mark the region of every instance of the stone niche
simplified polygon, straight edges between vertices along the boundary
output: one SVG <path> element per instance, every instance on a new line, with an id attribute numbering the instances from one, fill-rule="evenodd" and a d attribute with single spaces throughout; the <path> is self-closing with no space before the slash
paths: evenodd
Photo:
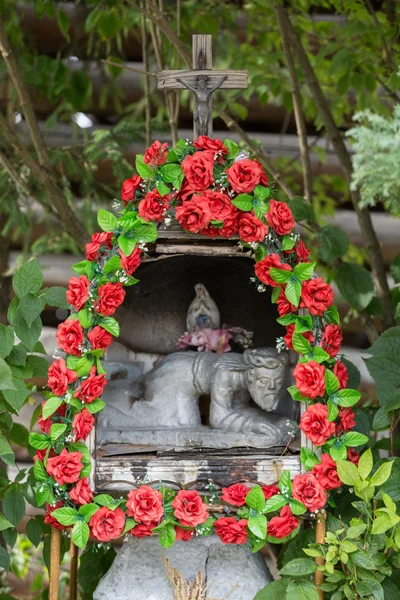
<path id="1" fill-rule="evenodd" d="M 125 420 L 127 407 L 119 413 L 120 390 L 128 389 L 134 380 L 152 369 L 157 360 L 177 351 L 177 340 L 186 332 L 186 314 L 195 295 L 194 286 L 203 283 L 219 308 L 222 324 L 241 327 L 254 333 L 253 348 L 276 347 L 276 337 L 283 335 L 283 327 L 276 322 L 277 312 L 271 301 L 270 290 L 260 293 L 250 279 L 254 274 L 254 261 L 236 251 L 234 256 L 179 254 L 159 257 L 143 263 L 135 274 L 141 283 L 127 289 L 125 301 L 116 314 L 121 330 L 119 339 L 107 350 L 106 363 L 107 377 L 110 383 L 105 399 L 114 409 L 113 414 L 107 407 L 97 418 L 96 430 L 90 442 L 94 464 L 93 486 L 99 491 L 127 491 L 142 481 L 167 481 L 178 486 L 193 484 L 197 489 L 211 480 L 220 486 L 242 480 L 265 483 L 275 482 L 283 468 L 290 468 L 293 475 L 300 471 L 295 439 L 283 455 L 286 443 L 272 447 L 265 436 L 255 433 L 233 433 L 210 429 L 208 420 L 210 399 L 206 394 L 199 399 L 201 427 L 183 427 L 170 429 L 161 427 L 136 428 Z M 276 413 L 288 419 L 295 419 L 298 405 L 293 402 L 286 390 L 291 383 L 293 365 L 289 359 Z"/>

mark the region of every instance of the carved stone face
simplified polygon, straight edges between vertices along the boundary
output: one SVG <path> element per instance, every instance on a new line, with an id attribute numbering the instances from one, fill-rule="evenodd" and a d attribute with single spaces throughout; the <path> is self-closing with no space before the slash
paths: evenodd
<path id="1" fill-rule="evenodd" d="M 248 384 L 248 390 L 252 398 L 260 408 L 266 411 L 272 411 L 276 409 L 280 398 L 280 392 L 284 383 L 286 371 L 287 359 L 286 355 L 281 355 L 273 350 L 267 349 L 269 351 L 257 350 L 246 351 L 251 364 L 256 365 L 246 370 L 246 376 Z"/>

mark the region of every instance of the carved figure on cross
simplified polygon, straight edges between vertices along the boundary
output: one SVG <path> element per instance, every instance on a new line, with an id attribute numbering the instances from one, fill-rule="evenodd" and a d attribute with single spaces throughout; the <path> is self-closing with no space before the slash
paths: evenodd
<path id="1" fill-rule="evenodd" d="M 223 76 L 218 82 L 208 89 L 207 84 L 209 77 L 207 76 L 201 75 L 197 77 L 195 86 L 191 85 L 189 82 L 182 78 L 177 78 L 177 81 L 182 83 L 183 85 L 194 93 L 197 99 L 197 107 L 194 111 L 194 122 L 198 122 L 199 127 L 199 131 L 208 131 L 208 122 L 211 115 L 210 114 L 209 101 L 213 92 L 221 86 L 224 81 L 228 78 L 228 75 Z"/>

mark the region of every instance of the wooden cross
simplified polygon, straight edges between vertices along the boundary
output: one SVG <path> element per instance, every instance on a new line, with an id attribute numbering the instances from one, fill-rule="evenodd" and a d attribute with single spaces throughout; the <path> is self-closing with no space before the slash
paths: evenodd
<path id="1" fill-rule="evenodd" d="M 171 90 L 190 89 L 194 94 L 194 140 L 203 134 L 211 138 L 213 134 L 212 113 L 212 93 L 217 89 L 248 89 L 248 70 L 212 71 L 212 35 L 193 35 L 193 47 L 192 51 L 193 61 L 193 70 L 164 70 L 159 72 L 157 76 L 157 89 Z"/>

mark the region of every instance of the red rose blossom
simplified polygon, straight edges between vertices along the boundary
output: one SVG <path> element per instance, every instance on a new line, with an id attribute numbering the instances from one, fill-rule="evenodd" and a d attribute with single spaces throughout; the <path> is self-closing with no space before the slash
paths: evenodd
<path id="1" fill-rule="evenodd" d="M 262 174 L 262 170 L 257 162 L 248 158 L 236 161 L 233 165 L 226 170 L 228 180 L 234 191 L 239 194 L 252 192 L 254 189 L 260 182 Z"/>
<path id="2" fill-rule="evenodd" d="M 92 235 L 92 241 L 85 246 L 86 252 L 86 256 L 87 260 L 92 261 L 96 260 L 101 254 L 101 249 L 112 249 L 112 232 L 102 232 L 100 233 L 96 233 Z"/>
<path id="3" fill-rule="evenodd" d="M 187 201 L 180 206 L 176 208 L 176 217 L 182 228 L 192 233 L 196 233 L 207 227 L 211 219 L 211 215 L 208 201 L 200 197 L 195 197 L 193 200 Z"/>
<path id="4" fill-rule="evenodd" d="M 333 370 L 334 373 L 338 379 L 340 389 L 342 389 L 346 388 L 349 379 L 349 375 L 346 367 L 344 363 L 339 360 L 338 359 L 335 363 Z"/>
<path id="5" fill-rule="evenodd" d="M 292 232 L 295 225 L 295 222 L 293 217 L 292 212 L 287 203 L 283 202 L 278 202 L 271 198 L 269 210 L 266 216 L 267 221 L 268 225 L 274 229 L 279 235 L 286 235 Z"/>
<path id="6" fill-rule="evenodd" d="M 244 213 L 240 216 L 239 223 L 239 236 L 241 240 L 248 243 L 257 242 L 261 242 L 268 233 L 268 227 L 259 219 L 255 215 L 251 213 Z"/>
<path id="7" fill-rule="evenodd" d="M 292 497 L 303 503 L 310 512 L 313 512 L 324 507 L 327 501 L 327 497 L 324 489 L 313 474 L 309 473 L 297 475 L 293 478 L 292 490 Z"/>
<path id="8" fill-rule="evenodd" d="M 240 211 L 236 210 L 232 215 L 224 220 L 224 225 L 219 231 L 220 235 L 225 238 L 230 238 L 238 232 L 240 215 Z"/>
<path id="9" fill-rule="evenodd" d="M 50 429 L 52 425 L 55 421 L 53 420 L 54 414 L 47 418 L 48 419 L 43 419 L 42 414 L 43 413 L 41 413 L 38 419 L 38 424 L 44 433 L 48 434 L 50 433 Z M 63 404 L 56 410 L 55 415 L 62 417 L 64 417 L 66 413 L 66 404 Z M 43 401 L 42 404 L 42 410 L 44 409 L 43 408 L 47 401 Z"/>
<path id="10" fill-rule="evenodd" d="M 310 251 L 306 246 L 302 240 L 300 240 L 296 242 L 294 249 L 296 253 L 297 257 L 297 262 L 300 263 L 307 262 L 309 257 Z"/>
<path id="11" fill-rule="evenodd" d="M 222 488 L 222 494 L 221 499 L 230 504 L 237 506 L 244 506 L 246 497 L 250 490 L 250 488 L 243 484 L 238 483 L 232 485 L 227 488 Z"/>
<path id="12" fill-rule="evenodd" d="M 237 521 L 235 517 L 227 517 L 218 519 L 215 523 L 215 532 L 224 544 L 245 544 L 248 538 L 247 525 L 248 523 L 246 519 L 242 519 Z"/>
<path id="13" fill-rule="evenodd" d="M 161 165 L 165 163 L 167 159 L 168 149 L 168 143 L 161 144 L 157 139 L 146 151 L 143 157 L 143 162 L 153 167 Z"/>
<path id="14" fill-rule="evenodd" d="M 333 291 L 330 285 L 324 282 L 321 277 L 317 277 L 317 278 L 304 281 L 302 285 L 301 302 L 301 307 L 307 308 L 312 315 L 321 316 L 329 307 L 333 305 L 334 297 Z"/>
<path id="15" fill-rule="evenodd" d="M 360 455 L 354 448 L 347 448 L 347 459 L 351 462 L 357 466 L 358 466 Z"/>
<path id="16" fill-rule="evenodd" d="M 78 376 L 75 372 L 67 368 L 66 364 L 64 359 L 60 358 L 52 363 L 48 370 L 48 385 L 52 392 L 57 396 L 63 396 L 68 390 L 68 386 L 76 380 Z"/>
<path id="17" fill-rule="evenodd" d="M 298 308 L 294 305 L 291 304 L 287 299 L 285 295 L 285 288 L 283 287 L 278 298 L 276 303 L 277 305 L 278 312 L 280 316 L 281 317 L 291 313 L 292 312 L 297 312 Z"/>
<path id="18" fill-rule="evenodd" d="M 59 485 L 75 483 L 79 478 L 83 465 L 81 461 L 83 455 L 79 452 L 70 452 L 64 447 L 60 455 L 49 459 L 47 465 L 47 471 L 50 476 L 53 476 L 56 481 Z"/>
<path id="19" fill-rule="evenodd" d="M 320 485 L 326 490 L 336 489 L 340 487 L 342 483 L 338 476 L 336 464 L 328 453 L 323 453 L 321 459 L 321 463 L 315 465 L 311 472 L 316 478 Z"/>
<path id="20" fill-rule="evenodd" d="M 183 526 L 194 527 L 205 522 L 209 516 L 207 509 L 207 505 L 203 502 L 201 497 L 196 490 L 180 490 L 173 501 L 171 506 L 175 509 L 174 513 L 175 516 Z"/>
<path id="21" fill-rule="evenodd" d="M 354 411 L 350 408 L 346 408 L 340 407 L 339 410 L 339 416 L 340 422 L 337 426 L 337 435 L 343 432 L 347 432 L 352 429 L 356 424 Z"/>
<path id="22" fill-rule="evenodd" d="M 102 285 L 98 289 L 98 299 L 96 300 L 95 307 L 96 312 L 100 313 L 105 316 L 109 316 L 113 315 L 117 308 L 123 303 L 126 293 L 121 283 L 112 283 L 108 282 Z"/>
<path id="23" fill-rule="evenodd" d="M 95 326 L 88 334 L 87 336 L 93 350 L 100 349 L 105 349 L 111 344 L 113 339 L 111 334 L 100 326 Z"/>
<path id="24" fill-rule="evenodd" d="M 294 517 L 289 506 L 284 506 L 280 512 L 280 515 L 274 517 L 268 522 L 267 531 L 267 535 L 273 537 L 280 539 L 286 538 L 288 536 L 300 525 L 300 521 Z"/>
<path id="25" fill-rule="evenodd" d="M 132 275 L 140 265 L 141 249 L 136 247 L 130 255 L 129 257 L 124 254 L 120 249 L 119 252 L 121 259 L 121 265 L 128 276 Z"/>
<path id="26" fill-rule="evenodd" d="M 78 319 L 70 318 L 59 325 L 56 332 L 56 336 L 59 348 L 68 354 L 70 354 L 81 357 L 81 346 L 84 341 L 84 336 L 82 327 Z"/>
<path id="27" fill-rule="evenodd" d="M 328 406 L 318 403 L 313 405 L 309 405 L 301 418 L 300 424 L 300 428 L 309 440 L 313 442 L 316 446 L 322 446 L 331 437 L 335 434 L 335 423 L 328 421 Z"/>
<path id="28" fill-rule="evenodd" d="M 59 501 L 54 505 L 56 506 L 52 506 L 46 503 L 46 511 L 44 517 L 44 523 L 50 525 L 54 528 L 61 530 L 59 531 L 64 531 L 66 530 L 66 526 L 64 526 L 57 521 L 55 517 L 52 516 L 52 512 L 53 512 L 58 509 L 64 507 L 64 505 L 63 501 Z"/>
<path id="29" fill-rule="evenodd" d="M 156 188 L 153 191 L 147 192 L 144 199 L 139 202 L 138 216 L 148 221 L 163 222 L 166 211 L 169 209 L 172 195 L 168 194 L 162 197 Z"/>
<path id="30" fill-rule="evenodd" d="M 267 174 L 265 173 L 264 168 L 260 161 L 259 161 L 255 158 L 254 157 L 253 162 L 257 164 L 261 170 L 261 173 L 260 184 L 266 187 L 268 187 L 268 183 L 269 183 Z"/>
<path id="31" fill-rule="evenodd" d="M 322 365 L 312 360 L 307 363 L 298 363 L 295 368 L 293 374 L 295 378 L 296 385 L 302 395 L 314 399 L 324 395 L 326 385 L 325 382 L 324 376 L 326 368 Z"/>
<path id="32" fill-rule="evenodd" d="M 184 529 L 178 526 L 175 526 L 176 540 L 184 541 L 185 542 L 190 541 L 193 537 L 194 533 L 194 529 Z"/>
<path id="33" fill-rule="evenodd" d="M 183 180 L 180 190 L 179 190 L 174 194 L 176 198 L 183 201 L 184 202 L 188 200 L 192 199 L 194 192 L 186 177 Z"/>
<path id="34" fill-rule="evenodd" d="M 90 433 L 95 423 L 95 419 L 93 415 L 84 407 L 81 412 L 76 414 L 73 420 L 72 425 L 73 433 L 75 436 L 76 441 L 81 440 L 85 441 Z"/>
<path id="35" fill-rule="evenodd" d="M 75 390 L 74 397 L 79 399 L 88 404 L 92 402 L 99 397 L 100 397 L 103 392 L 105 386 L 107 382 L 105 378 L 105 374 L 96 375 L 96 368 L 94 365 L 91 369 L 89 377 L 82 381 L 81 385 Z"/>
<path id="36" fill-rule="evenodd" d="M 69 283 L 69 287 L 66 293 L 66 298 L 70 305 L 72 305 L 78 312 L 82 309 L 89 298 L 89 287 L 90 283 L 88 279 L 84 274 L 79 277 L 74 277 L 70 278 Z"/>
<path id="37" fill-rule="evenodd" d="M 293 334 L 295 330 L 295 324 L 291 324 L 286 327 L 287 332 L 285 336 L 284 337 L 284 341 L 288 349 L 294 350 L 293 346 L 292 341 Z M 300 334 L 312 344 L 315 340 L 315 337 L 312 331 L 305 331 L 307 332 L 303 332 Z"/>
<path id="38" fill-rule="evenodd" d="M 105 506 L 103 506 L 90 518 L 89 525 L 92 537 L 101 542 L 108 542 L 121 536 L 125 527 L 125 513 L 119 508 L 112 510 Z"/>
<path id="39" fill-rule="evenodd" d="M 267 500 L 273 496 L 278 494 L 280 493 L 279 489 L 276 485 L 272 484 L 273 485 L 266 485 L 262 486 L 262 490 L 264 494 L 265 500 Z"/>
<path id="40" fill-rule="evenodd" d="M 232 204 L 232 202 L 228 195 L 224 193 L 207 190 L 201 195 L 201 198 L 207 201 L 209 206 L 210 216 L 212 220 L 224 221 L 231 216 L 237 212 L 237 210 Z"/>
<path id="41" fill-rule="evenodd" d="M 156 522 L 158 523 L 162 518 L 164 513 L 163 504 L 163 498 L 160 492 L 146 485 L 142 485 L 137 490 L 132 490 L 128 493 L 127 508 L 127 512 L 128 516 L 133 517 L 136 521 L 145 523 Z"/>
<path id="42" fill-rule="evenodd" d="M 143 179 L 138 175 L 133 175 L 132 177 L 125 180 L 122 185 L 121 196 L 122 199 L 125 204 L 134 199 L 135 193 Z"/>
<path id="43" fill-rule="evenodd" d="M 207 136 L 200 136 L 197 140 L 192 143 L 197 149 L 202 150 L 208 150 L 214 154 L 219 153 L 223 155 L 228 154 L 228 149 L 223 145 L 222 141 L 217 138 L 211 139 Z"/>
<path id="44" fill-rule="evenodd" d="M 334 324 L 326 326 L 321 340 L 321 346 L 330 356 L 332 358 L 336 356 L 340 350 L 343 338 L 341 330 L 339 326 Z"/>
<path id="45" fill-rule="evenodd" d="M 91 488 L 90 490 L 89 482 L 87 477 L 84 477 L 78 481 L 74 487 L 69 493 L 71 500 L 77 504 L 82 505 L 90 503 L 93 501 L 93 494 Z"/>
<path id="46" fill-rule="evenodd" d="M 182 170 L 188 182 L 193 191 L 204 191 L 212 185 L 214 181 L 213 171 L 214 167 L 214 163 L 213 154 L 208 151 L 201 151 L 185 157 L 181 164 Z"/>
<path id="47" fill-rule="evenodd" d="M 273 280 L 270 274 L 270 269 L 273 267 L 282 270 L 287 270 L 291 271 L 292 267 L 285 263 L 281 263 L 279 255 L 274 253 L 266 256 L 266 257 L 255 264 L 255 273 L 258 278 L 264 283 L 273 287 L 277 287 L 281 285 L 277 282 Z"/>
<path id="48" fill-rule="evenodd" d="M 153 535 L 152 530 L 153 529 L 158 526 L 159 522 L 150 522 L 148 523 L 142 523 L 138 524 L 132 528 L 129 532 L 131 535 L 139 539 L 141 539 L 145 537 L 149 537 Z"/>

